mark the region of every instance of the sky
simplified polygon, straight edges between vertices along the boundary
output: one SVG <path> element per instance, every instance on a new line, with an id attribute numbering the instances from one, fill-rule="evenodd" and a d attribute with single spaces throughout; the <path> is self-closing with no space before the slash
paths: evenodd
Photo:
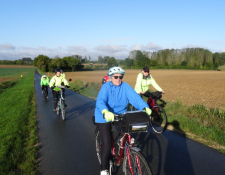
<path id="1" fill-rule="evenodd" d="M 45 55 L 51 58 L 75 55 L 90 56 L 93 61 L 97 60 L 99 56 L 109 56 L 118 59 L 123 59 L 127 58 L 131 50 L 151 51 L 151 52 L 164 49 L 178 49 L 198 47 L 207 49 L 214 53 L 217 52 L 225 52 L 225 9 L 225 0 L 0 0 L 0 60 L 17 60 L 27 56 L 33 59 L 39 55 Z"/>

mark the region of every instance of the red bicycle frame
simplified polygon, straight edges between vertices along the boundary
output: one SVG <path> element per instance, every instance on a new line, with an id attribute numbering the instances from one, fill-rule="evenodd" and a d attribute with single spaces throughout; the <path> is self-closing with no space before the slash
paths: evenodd
<path id="1" fill-rule="evenodd" d="M 116 157 L 115 150 L 114 139 L 112 135 L 112 154 L 115 159 L 113 160 L 115 160 L 115 164 L 118 166 L 120 165 L 124 157 L 124 150 L 125 146 L 127 149 L 126 150 L 126 155 L 128 159 L 128 162 L 131 174 L 133 175 L 133 171 L 130 158 L 130 153 L 129 146 L 133 147 L 132 146 L 131 140 L 131 136 L 127 133 L 126 132 L 120 140 L 121 140 L 119 151 L 120 151 L 119 157 Z M 135 157 L 138 167 L 138 168 L 140 172 L 141 175 L 142 173 L 140 168 L 140 164 L 139 159 L 136 155 L 136 159 Z M 126 147 L 126 142 L 128 142 L 128 146 Z"/>

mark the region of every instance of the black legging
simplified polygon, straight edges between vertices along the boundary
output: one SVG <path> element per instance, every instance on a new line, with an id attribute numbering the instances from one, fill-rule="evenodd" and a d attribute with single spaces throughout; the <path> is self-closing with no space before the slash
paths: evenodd
<path id="1" fill-rule="evenodd" d="M 59 96 L 59 91 L 52 90 L 52 92 L 54 99 L 53 101 L 54 109 L 56 109 Z"/>
<path id="2" fill-rule="evenodd" d="M 45 87 L 46 89 L 46 93 L 48 97 L 48 85 L 42 85 L 42 91 L 43 91 Z"/>
<path id="3" fill-rule="evenodd" d="M 111 129 L 111 124 L 110 122 L 108 123 L 96 123 L 97 126 L 99 130 L 102 144 L 101 151 L 101 170 L 108 170 L 109 168 L 109 159 L 111 152 L 111 144 L 112 142 L 111 138 L 112 134 Z"/>

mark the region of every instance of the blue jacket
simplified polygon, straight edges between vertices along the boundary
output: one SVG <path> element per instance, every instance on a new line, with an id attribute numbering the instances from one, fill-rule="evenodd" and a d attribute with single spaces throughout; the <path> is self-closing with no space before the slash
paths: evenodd
<path id="1" fill-rule="evenodd" d="M 102 85 L 101 89 L 99 93 L 96 101 L 95 116 L 95 122 L 98 123 L 104 123 L 108 122 L 103 118 L 102 110 L 106 109 L 113 113 L 118 114 L 116 115 L 123 113 L 127 111 L 126 107 L 128 103 L 132 104 L 135 108 L 139 110 L 143 110 L 143 108 L 148 107 L 148 104 L 142 99 L 140 95 L 138 95 L 132 87 L 128 84 L 124 82 L 122 82 L 120 86 L 112 85 L 114 84 L 110 81 Z"/>

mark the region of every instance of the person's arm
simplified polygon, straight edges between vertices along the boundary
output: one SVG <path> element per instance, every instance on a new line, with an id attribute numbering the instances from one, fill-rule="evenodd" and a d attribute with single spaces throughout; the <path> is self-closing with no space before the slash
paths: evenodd
<path id="1" fill-rule="evenodd" d="M 162 92 L 163 91 L 160 87 L 156 82 L 152 76 L 150 81 L 151 83 L 150 84 L 158 91 Z"/>
<path id="2" fill-rule="evenodd" d="M 137 94 L 137 93 L 131 86 L 127 84 L 126 93 L 126 95 L 130 104 L 132 104 L 135 108 L 139 110 L 144 110 L 142 109 L 147 108 L 149 107 L 147 103 L 143 100 L 139 94 Z"/>
<path id="3" fill-rule="evenodd" d="M 100 90 L 98 96 L 96 100 L 96 107 L 99 111 L 101 114 L 103 110 L 106 109 L 108 110 L 107 103 L 108 98 L 107 91 L 108 86 L 105 86 L 104 84 Z"/>
<path id="4" fill-rule="evenodd" d="M 142 77 L 143 75 L 139 73 L 137 77 L 135 86 L 135 90 L 137 93 L 141 93 L 142 92 L 142 88 L 141 83 Z"/>
<path id="5" fill-rule="evenodd" d="M 51 78 L 49 85 L 51 89 L 54 85 L 55 83 L 55 78 L 53 76 L 52 79 Z"/>

